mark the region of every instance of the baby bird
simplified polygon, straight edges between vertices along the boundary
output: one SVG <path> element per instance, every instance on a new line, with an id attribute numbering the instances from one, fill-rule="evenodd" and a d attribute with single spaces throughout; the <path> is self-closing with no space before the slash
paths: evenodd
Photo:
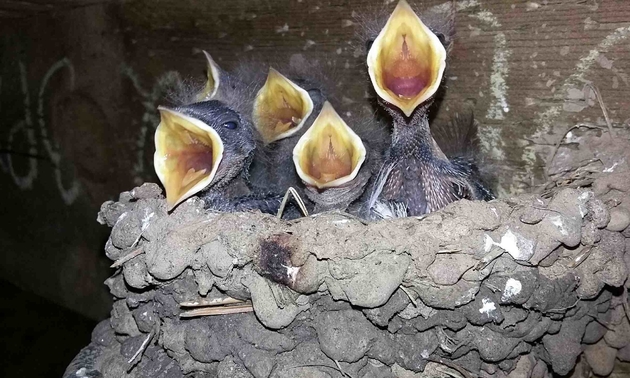
<path id="1" fill-rule="evenodd" d="M 440 86 L 446 66 L 447 55 L 454 32 L 453 24 L 454 10 L 450 10 L 443 22 L 433 22 L 433 31 L 422 21 L 405 0 L 401 0 L 370 47 L 367 58 L 368 71 L 372 85 L 379 98 L 379 104 L 392 118 L 393 130 L 390 147 L 368 200 L 367 207 L 372 218 L 422 215 L 439 209 L 459 199 L 484 199 L 471 175 L 471 170 L 463 164 L 455 164 L 447 158 L 434 139 L 429 126 L 428 109 L 433 101 L 433 97 Z"/>
<path id="2" fill-rule="evenodd" d="M 365 144 L 352 128 L 366 135 L 373 123 L 373 117 L 356 117 L 360 113 L 353 110 L 359 106 L 344 106 L 345 115 L 351 114 L 352 127 L 348 126 L 331 105 L 331 101 L 339 102 L 332 93 L 341 90 L 333 68 L 318 62 L 307 62 L 294 56 L 286 70 L 287 76 L 271 68 L 264 85 L 258 93 L 255 101 L 253 116 L 254 123 L 265 145 L 258 151 L 250 172 L 253 184 L 277 192 L 284 192 L 290 187 L 294 187 L 302 198 L 312 201 L 311 211 L 317 212 L 335 209 L 343 211 L 364 192 L 376 161 L 380 161 L 380 152 L 375 156 L 367 152 Z"/>
<path id="3" fill-rule="evenodd" d="M 370 143 L 372 137 L 379 134 L 381 138 L 384 134 L 384 128 L 375 121 L 372 114 L 366 116 L 358 110 L 345 112 L 345 117 L 341 117 L 329 102 L 325 102 L 320 113 L 306 133 L 300 138 L 293 151 L 293 161 L 297 172 L 305 186 L 304 193 L 315 205 L 315 212 L 334 210 L 344 211 L 363 194 L 371 178 L 382 162 L 381 152 L 376 143 Z"/>
<path id="4" fill-rule="evenodd" d="M 255 128 L 259 136 L 259 146 L 249 171 L 252 185 L 255 189 L 278 193 L 283 193 L 290 187 L 297 189 L 302 194 L 300 180 L 293 166 L 291 153 L 298 140 L 310 126 L 321 109 L 326 96 L 322 84 L 316 80 L 307 77 L 294 68 L 289 69 L 292 80 L 272 67 L 270 67 L 264 84 L 257 93 L 253 104 L 252 117 Z"/>
<path id="5" fill-rule="evenodd" d="M 157 175 L 165 188 L 169 211 L 192 195 L 200 195 L 206 203 L 206 207 L 222 211 L 241 211 L 255 209 L 275 214 L 283 196 L 253 193 L 246 186 L 246 170 L 253 157 L 256 146 L 253 124 L 249 116 L 252 108 L 254 91 L 251 83 L 242 82 L 235 76 L 220 70 L 208 53 L 204 52 L 208 66 L 208 74 L 206 84 L 202 90 L 188 93 L 180 93 L 177 97 L 182 104 L 171 108 L 159 107 L 161 119 L 155 134 L 155 146 L 154 165 Z"/>

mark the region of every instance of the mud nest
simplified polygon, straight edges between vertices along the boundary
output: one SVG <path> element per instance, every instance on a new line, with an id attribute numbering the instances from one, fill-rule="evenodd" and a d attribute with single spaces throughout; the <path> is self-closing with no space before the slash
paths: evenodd
<path id="1" fill-rule="evenodd" d="M 70 364 L 65 377 L 425 377 L 538 377 L 569 374 L 578 366 L 603 376 L 610 373 L 616 360 L 630 361 L 630 331 L 627 284 L 630 249 L 630 173 L 610 173 L 595 180 L 589 190 L 564 188 L 546 196 L 529 195 L 489 202 L 459 201 L 429 216 L 365 223 L 346 214 L 330 212 L 288 222 L 260 213 L 215 213 L 204 210 L 202 201 L 191 199 L 169 214 L 159 187 L 151 183 L 121 194 L 119 201 L 104 203 L 97 219 L 113 229 L 104 251 L 118 269 L 106 283 L 115 299 L 110 319 L 101 322 L 93 332 L 92 341 Z M 199 307 L 219 303 L 221 307 Z"/>

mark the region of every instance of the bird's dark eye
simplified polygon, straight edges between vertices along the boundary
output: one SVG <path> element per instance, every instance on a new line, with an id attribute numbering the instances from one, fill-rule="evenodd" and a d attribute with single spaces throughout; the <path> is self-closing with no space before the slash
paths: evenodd
<path id="1" fill-rule="evenodd" d="M 234 121 L 230 121 L 225 123 L 224 122 L 223 127 L 224 127 L 228 129 L 233 130 L 237 128 L 237 123 Z"/>
<path id="2" fill-rule="evenodd" d="M 373 44 L 375 39 L 374 39 L 371 38 L 366 41 L 365 42 L 366 51 L 370 52 L 369 51 L 371 48 Z"/>
<path id="3" fill-rule="evenodd" d="M 438 32 L 436 33 L 435 34 L 443 45 L 446 45 L 446 38 L 444 34 Z"/>

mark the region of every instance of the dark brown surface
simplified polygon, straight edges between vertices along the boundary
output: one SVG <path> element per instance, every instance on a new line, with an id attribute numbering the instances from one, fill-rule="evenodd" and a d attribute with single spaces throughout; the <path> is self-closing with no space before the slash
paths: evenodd
<path id="1" fill-rule="evenodd" d="M 203 60 L 198 49 L 208 49 L 222 67 L 229 69 L 244 57 L 304 55 L 308 59 L 328 60 L 340 69 L 344 82 L 355 83 L 347 97 L 360 99 L 369 86 L 362 72 L 363 44 L 354 37 L 361 27 L 353 16 L 381 8 L 383 1 L 348 0 L 340 1 L 246 1 L 139 0 L 127 1 L 0 2 L 0 96 L 0 184 L 4 198 L 0 236 L 1 276 L 93 317 L 102 317 L 110 306 L 102 282 L 109 273 L 102 252 L 106 230 L 94 222 L 99 203 L 143 181 L 155 179 L 152 170 L 152 135 L 158 120 L 155 108 L 161 101 L 161 89 L 174 69 L 186 76 L 202 76 Z M 446 95 L 437 114 L 438 121 L 447 118 L 451 107 L 463 101 L 473 102 L 481 128 L 482 148 L 497 177 L 498 195 L 532 190 L 545 180 L 543 168 L 552 146 L 567 128 L 577 122 L 603 122 L 598 106 L 583 107 L 582 89 L 585 81 L 591 81 L 599 87 L 614 122 L 619 124 L 630 117 L 629 72 L 630 1 L 622 0 L 551 0 L 547 1 L 457 0 L 457 35 L 447 79 Z M 41 97 L 41 83 L 57 62 L 68 63 L 53 74 Z M 76 196 L 70 191 L 62 195 L 75 181 L 78 189 Z M 37 112 L 40 98 L 43 112 L 43 127 Z M 434 0 L 423 2 L 423 8 L 444 2 Z M 27 98 L 22 88 L 22 77 L 26 85 Z M 64 190 L 60 190 L 57 177 L 61 178 Z M 49 152 L 45 134 L 52 145 Z M 14 179 L 10 170 L 23 179 Z"/>
<path id="2" fill-rule="evenodd" d="M 7 377 L 52 377 L 57 378 L 62 376 L 68 364 L 81 349 L 90 342 L 90 334 L 96 323 L 91 320 L 39 297 L 23 291 L 5 281 L 0 280 L 1 293 L 0 308 L 0 329 L 3 341 L 0 347 L 0 351 L 3 361 L 0 365 L 0 376 Z"/>

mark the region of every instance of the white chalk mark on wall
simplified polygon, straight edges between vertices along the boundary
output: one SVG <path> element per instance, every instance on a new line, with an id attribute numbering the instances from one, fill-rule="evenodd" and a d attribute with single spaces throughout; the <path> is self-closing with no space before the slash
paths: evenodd
<path id="1" fill-rule="evenodd" d="M 585 55 L 579 59 L 575 67 L 573 74 L 563 81 L 561 88 L 554 97 L 561 104 L 550 106 L 543 111 L 538 113 L 535 120 L 537 127 L 530 139 L 536 139 L 543 138 L 543 136 L 549 134 L 553 126 L 557 124 L 558 117 L 562 114 L 564 100 L 567 95 L 567 91 L 576 85 L 583 85 L 585 74 L 592 68 L 598 57 L 602 54 L 607 52 L 613 47 L 626 40 L 630 37 L 630 26 L 616 28 L 614 32 L 605 37 L 597 46 L 596 48 L 591 50 Z M 524 147 L 523 158 L 528 164 L 523 173 L 523 180 L 531 176 L 531 172 L 536 161 L 536 145 L 529 145 Z"/>
<path id="2" fill-rule="evenodd" d="M 508 88 L 507 81 L 509 73 L 509 64 L 508 60 L 511 55 L 511 51 L 507 47 L 507 39 L 505 34 L 501 31 L 497 31 L 494 37 L 494 47 L 489 88 L 492 99 L 486 114 L 486 119 L 497 120 L 501 120 L 505 118 L 505 113 L 509 112 L 509 105 L 507 97 Z M 481 144 L 481 148 L 484 154 L 496 160 L 501 160 L 505 159 L 505 152 L 504 143 L 501 138 L 501 130 L 499 125 L 492 126 L 485 125 L 479 129 L 479 139 Z M 480 8 L 468 16 L 494 29 L 501 27 L 499 20 L 493 13 L 482 8 L 482 4 L 477 0 L 462 0 L 457 2 L 456 7 L 458 11 L 466 10 L 472 8 Z M 502 193 L 505 191 L 499 182 L 498 192 Z"/>
<path id="3" fill-rule="evenodd" d="M 494 38 L 495 47 L 492 65 L 492 71 L 490 79 L 491 88 L 490 89 L 494 100 L 487 112 L 486 118 L 497 120 L 501 120 L 505 118 L 504 113 L 509 112 L 509 107 L 507 101 L 507 91 L 508 87 L 506 83 L 506 78 L 509 72 L 508 63 L 508 58 L 511 54 L 510 50 L 506 48 L 506 38 L 504 32 L 498 32 Z"/>
<path id="4" fill-rule="evenodd" d="M 471 14 L 470 17 L 475 18 L 485 23 L 494 28 L 497 28 L 501 26 L 501 25 L 496 17 L 490 11 L 484 10 L 482 10 L 474 14 Z M 474 4 L 479 6 L 479 3 Z"/>
<path id="5" fill-rule="evenodd" d="M 55 73 L 64 68 L 67 68 L 70 74 L 70 90 L 74 90 L 75 74 L 73 64 L 66 58 L 64 58 L 52 65 L 46 73 L 41 83 L 38 94 L 38 104 L 37 111 L 39 127 L 41 135 L 42 143 L 54 166 L 55 182 L 63 200 L 66 205 L 72 204 L 76 199 L 80 192 L 80 185 L 76 178 L 73 178 L 69 188 L 66 188 L 63 183 L 62 174 L 60 167 L 61 161 L 61 156 L 58 150 L 58 146 L 54 146 L 50 140 L 45 123 L 44 110 L 44 101 L 46 89 L 51 78 Z"/>
<path id="6" fill-rule="evenodd" d="M 34 127 L 27 73 L 24 62 L 18 62 L 21 93 L 23 97 L 24 118 L 16 122 L 9 130 L 7 141 L 7 155 L 6 163 L 0 160 L 3 170 L 9 173 L 14 183 L 22 190 L 32 189 L 35 180 L 38 176 L 38 143 Z M 71 89 L 74 85 L 74 70 L 72 64 L 66 57 L 50 66 L 40 83 L 37 100 L 37 118 L 41 140 L 45 150 L 53 165 L 56 184 L 63 201 L 67 205 L 72 204 L 78 196 L 80 189 L 78 181 L 74 178 L 68 190 L 63 184 L 61 170 L 61 156 L 58 151 L 58 147 L 53 146 L 48 136 L 44 112 L 45 95 L 50 79 L 56 72 L 65 67 L 70 71 Z M 15 170 L 12 150 L 18 134 L 23 132 L 28 148 L 26 152 L 28 163 L 28 170 L 26 174 L 21 175 Z"/>
<path id="7" fill-rule="evenodd" d="M 507 47 L 507 40 L 504 32 L 497 32 L 494 38 L 494 53 L 492 63 L 492 71 L 490 79 L 490 90 L 493 97 L 493 101 L 487 111 L 486 118 L 496 120 L 501 120 L 505 118 L 505 113 L 509 112 L 509 108 L 507 100 L 507 93 L 508 87 L 506 83 L 506 79 L 509 73 L 508 59 L 512 52 Z M 485 10 L 480 11 L 469 16 L 478 20 L 496 29 L 502 26 L 496 16 L 489 11 Z M 473 4 L 478 7 L 479 3 L 476 0 Z"/>
<path id="8" fill-rule="evenodd" d="M 10 174 L 15 184 L 21 189 L 32 189 L 34 180 L 36 179 L 38 172 L 38 163 L 35 155 L 37 154 L 36 143 L 31 112 L 31 104 L 27 78 L 26 69 L 23 63 L 19 62 L 18 64 L 20 72 L 21 91 L 24 97 L 23 101 L 24 111 L 24 118 L 13 125 L 9 132 L 7 150 L 11 152 L 13 145 L 14 139 L 18 132 L 23 132 L 26 138 L 26 141 L 29 147 L 28 153 L 31 155 L 28 159 L 28 171 L 25 175 L 21 176 L 15 171 L 13 163 L 13 157 L 11 153 L 7 153 L 7 160 Z"/>
<path id="9" fill-rule="evenodd" d="M 463 10 L 480 5 L 478 1 L 476 0 L 461 0 L 456 3 L 456 10 L 459 11 Z"/>
<path id="10" fill-rule="evenodd" d="M 597 45 L 595 49 L 591 50 L 584 56 L 580 58 L 574 69 L 574 73 L 563 82 L 561 89 L 555 97 L 559 100 L 563 100 L 566 93 L 573 85 L 584 83 L 584 75 L 590 70 L 600 54 L 607 52 L 611 48 L 627 39 L 630 35 L 630 26 L 618 28 Z M 547 134 L 551 129 L 562 109 L 562 104 L 560 105 L 552 106 L 543 112 L 538 114 L 536 121 L 538 127 L 536 132 L 531 136 L 535 138 L 543 134 Z"/>

